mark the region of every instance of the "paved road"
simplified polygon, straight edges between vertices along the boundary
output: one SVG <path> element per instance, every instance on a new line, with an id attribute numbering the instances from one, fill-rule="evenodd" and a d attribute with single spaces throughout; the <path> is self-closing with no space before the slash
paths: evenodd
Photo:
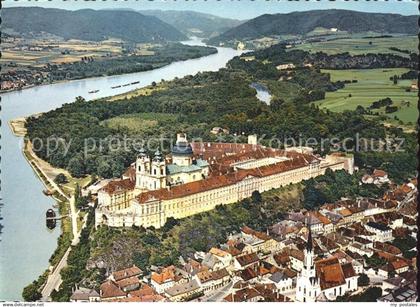
<path id="1" fill-rule="evenodd" d="M 41 293 L 42 297 L 41 301 L 49 301 L 51 293 L 54 289 L 58 289 L 61 283 L 62 282 L 60 273 L 63 268 L 67 265 L 67 259 L 69 254 L 71 250 L 71 247 L 69 247 L 60 261 L 54 270 L 48 277 L 47 281 Z"/>
<path id="2" fill-rule="evenodd" d="M 79 233 L 76 229 L 76 235 L 73 240 L 71 246 L 67 250 L 58 264 L 55 268 L 53 272 L 49 275 L 46 283 L 41 293 L 42 297 L 41 301 L 49 301 L 51 293 L 55 288 L 57 291 L 62 282 L 61 276 L 60 274 L 62 269 L 67 266 L 67 259 L 69 254 L 71 250 L 71 247 L 77 245 L 79 242 L 81 231 L 85 227 L 87 222 L 88 214 L 86 214 L 84 218 L 84 222 Z M 73 200 L 74 201 L 74 197 Z"/>

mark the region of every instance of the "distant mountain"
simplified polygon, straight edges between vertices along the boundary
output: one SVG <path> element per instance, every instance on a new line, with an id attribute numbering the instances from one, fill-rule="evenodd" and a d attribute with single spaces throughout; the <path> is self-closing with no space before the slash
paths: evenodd
<path id="1" fill-rule="evenodd" d="M 190 36 L 192 35 L 207 38 L 218 35 L 245 22 L 239 20 L 224 18 L 208 14 L 192 11 L 177 11 L 171 10 L 167 11 L 157 10 L 147 10 L 143 11 L 140 11 L 141 14 L 146 15 L 154 16 L 171 25 L 185 34 Z"/>
<path id="2" fill-rule="evenodd" d="M 86 9 L 73 11 L 35 7 L 18 7 L 14 8 L 2 8 L 2 30 L 7 32 L 10 29 L 23 35 L 30 35 L 45 32 L 68 39 L 76 39 L 98 41 L 112 37 L 129 41 L 142 42 L 178 41 L 188 39 L 185 35 L 170 25 L 153 16 L 146 16 L 134 11 L 114 10 L 96 10 Z"/>
<path id="3" fill-rule="evenodd" d="M 358 33 L 368 31 L 383 33 L 394 33 L 417 34 L 418 29 L 417 24 L 418 16 L 404 16 L 396 14 L 368 13 L 345 10 L 332 10 L 319 10 L 300 12 L 294 12 L 286 14 L 265 14 L 248 21 L 234 28 L 229 30 L 217 37 L 212 38 L 210 42 L 214 44 L 225 41 L 252 39 L 265 36 L 282 35 L 303 35 L 319 27 L 330 29 L 335 28 L 342 31 L 347 31 L 353 33 Z"/>

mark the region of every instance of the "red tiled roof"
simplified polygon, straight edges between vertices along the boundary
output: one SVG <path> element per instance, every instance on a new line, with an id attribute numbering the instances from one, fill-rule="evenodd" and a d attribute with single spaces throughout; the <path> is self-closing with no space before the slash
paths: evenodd
<path id="1" fill-rule="evenodd" d="M 152 295 L 157 294 L 155 290 L 150 286 L 146 284 L 142 284 L 142 286 L 137 290 L 129 292 L 130 295 L 132 296 L 136 296 L 141 297 L 147 295 Z"/>
<path id="2" fill-rule="evenodd" d="M 249 253 L 251 254 L 247 254 L 240 256 L 236 257 L 236 259 L 239 263 L 241 266 L 245 266 L 259 261 L 259 259 L 256 253 Z"/>
<path id="3" fill-rule="evenodd" d="M 290 252 L 290 257 L 292 257 L 301 261 L 305 260 L 304 259 L 304 255 L 302 251 L 301 250 L 291 249 Z"/>
<path id="4" fill-rule="evenodd" d="M 395 271 L 396 270 L 401 269 L 401 268 L 409 266 L 407 265 L 409 264 L 405 261 L 401 259 L 396 259 L 396 260 L 391 262 L 391 264 Z"/>
<path id="5" fill-rule="evenodd" d="M 379 169 L 375 169 L 373 172 L 372 176 L 375 177 L 384 177 L 388 174 L 384 171 Z"/>
<path id="6" fill-rule="evenodd" d="M 106 193 L 110 194 L 114 194 L 124 192 L 131 190 L 134 190 L 135 184 L 135 182 L 130 180 L 131 179 L 124 179 L 120 180 L 114 180 L 109 182 L 103 189 Z"/>
<path id="7" fill-rule="evenodd" d="M 118 281 L 115 283 L 121 288 L 123 288 L 132 285 L 136 285 L 140 284 L 140 281 L 137 276 L 133 276 L 133 277 L 126 278 Z"/>
<path id="8" fill-rule="evenodd" d="M 151 279 L 157 283 L 160 284 L 162 284 L 166 282 L 175 280 L 174 266 L 170 266 L 168 267 L 163 269 L 161 273 L 152 272 Z"/>
<path id="9" fill-rule="evenodd" d="M 316 158 L 313 156 L 298 154 L 293 159 L 282 161 L 278 163 L 259 167 L 254 169 L 240 169 L 234 172 L 218 176 L 211 176 L 205 179 L 171 187 L 170 189 L 165 189 L 167 188 L 157 190 L 144 192 L 137 196 L 137 200 L 140 204 L 148 201 L 157 200 L 167 200 L 186 196 L 226 186 L 232 185 L 241 181 L 249 176 L 258 177 L 264 177 L 303 167 L 307 165 Z"/>
<path id="10" fill-rule="evenodd" d="M 141 269 L 134 265 L 132 267 L 128 268 L 118 271 L 112 273 L 112 275 L 115 280 L 115 281 L 119 281 L 119 280 L 135 276 L 137 276 L 143 273 Z"/>
<path id="11" fill-rule="evenodd" d="M 100 289 L 100 294 L 101 298 L 105 298 L 122 297 L 126 296 L 126 293 L 119 288 L 113 281 L 109 280 L 101 284 Z"/>
<path id="12" fill-rule="evenodd" d="M 263 232 L 261 232 L 254 230 L 247 226 L 243 226 L 241 229 L 242 232 L 249 235 L 257 237 L 259 239 L 266 241 L 266 240 L 270 240 L 271 238 L 270 236 Z"/>
<path id="13" fill-rule="evenodd" d="M 341 266 L 337 258 L 333 257 L 327 259 L 321 260 L 315 263 L 317 275 L 320 279 L 320 285 L 322 290 L 339 286 L 345 284 L 345 276 Z"/>

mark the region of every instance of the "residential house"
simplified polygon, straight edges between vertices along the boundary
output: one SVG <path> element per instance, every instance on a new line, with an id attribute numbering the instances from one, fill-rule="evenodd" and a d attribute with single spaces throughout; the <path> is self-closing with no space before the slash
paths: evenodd
<path id="1" fill-rule="evenodd" d="M 198 280 L 192 280 L 187 282 L 174 285 L 173 286 L 168 288 L 164 291 L 165 295 L 169 298 L 169 300 L 174 302 L 187 301 L 200 296 L 204 293 L 203 292 L 200 287 L 197 281 Z"/>
<path id="2" fill-rule="evenodd" d="M 100 301 L 100 296 L 94 289 L 90 289 L 82 287 L 76 287 L 76 288 L 73 292 L 70 298 L 70 302 L 96 302 Z"/>
<path id="3" fill-rule="evenodd" d="M 259 258 L 255 252 L 253 253 L 247 254 L 239 256 L 234 258 L 234 268 L 237 270 L 242 270 L 248 267 L 254 267 L 254 268 L 258 265 L 259 261 Z"/>
<path id="4" fill-rule="evenodd" d="M 386 225 L 373 222 L 369 222 L 364 225 L 367 231 L 374 233 L 374 235 L 372 238 L 373 241 L 385 242 L 393 240 L 392 233 L 392 229 L 387 226 Z"/>
<path id="5" fill-rule="evenodd" d="M 106 281 L 100 285 L 100 295 L 101 301 L 110 301 L 127 297 L 127 294 L 117 286 L 114 281 L 110 280 Z"/>

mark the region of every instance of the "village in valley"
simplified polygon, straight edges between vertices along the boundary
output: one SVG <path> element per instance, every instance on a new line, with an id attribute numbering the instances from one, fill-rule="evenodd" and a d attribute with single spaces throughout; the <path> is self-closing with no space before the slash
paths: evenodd
<path id="1" fill-rule="evenodd" d="M 376 199 L 359 197 L 355 199 L 342 199 L 334 203 L 325 204 L 315 210 L 302 209 L 289 212 L 282 218 L 262 232 L 243 225 L 238 233 L 231 233 L 223 244 L 214 246 L 207 251 L 197 251 L 188 257 L 179 257 L 178 262 L 168 266 L 150 266 L 145 271 L 135 265 L 109 272 L 97 290 L 75 285 L 70 300 L 76 302 L 87 301 L 132 302 L 183 301 L 269 302 L 364 301 L 399 302 L 416 301 L 416 212 L 417 184 L 416 178 L 401 185 L 393 184 L 384 170 L 376 169 L 371 173 L 363 176 L 360 183 L 388 187 L 382 198 Z M 204 178 L 215 171 L 222 172 L 223 161 L 227 161 L 236 167 L 234 174 L 248 180 L 256 180 L 255 170 L 260 170 L 260 184 L 266 184 L 273 175 L 286 174 L 299 166 L 288 165 L 290 169 L 277 167 L 288 163 L 288 159 L 279 162 L 277 156 L 280 152 L 253 144 L 254 136 L 249 137 L 250 144 L 229 145 L 232 152 L 227 154 L 227 144 L 207 144 L 208 154 L 215 159 L 208 164 L 195 160 L 195 156 L 204 156 L 206 151 L 197 151 L 200 147 L 187 143 L 185 135 L 181 135 L 168 160 L 159 155 L 144 165 L 144 154 L 128 169 L 121 179 L 96 183 L 85 190 L 99 200 L 96 214 L 99 225 L 110 221 L 105 217 L 98 219 L 98 215 L 104 215 L 104 207 L 118 211 L 120 220 L 123 212 L 127 221 L 142 221 L 144 226 L 154 215 L 145 215 L 145 220 L 133 218 L 137 211 L 126 211 L 131 207 L 139 204 L 145 208 L 148 202 L 169 201 L 168 191 L 175 190 L 172 195 L 181 208 L 188 208 L 188 193 L 176 194 L 177 184 L 170 186 L 171 176 L 181 176 L 191 172 L 191 166 L 205 165 L 205 174 L 200 182 L 211 179 Z M 136 197 L 134 191 L 142 186 L 152 186 L 154 165 L 166 163 L 166 171 L 172 170 L 173 174 L 166 174 L 168 187 L 153 186 L 156 190 L 148 191 L 140 189 Z M 290 159 L 298 160 L 300 155 L 311 162 L 302 165 L 304 170 L 301 176 L 310 176 L 307 170 L 313 171 L 315 161 L 310 161 L 310 156 L 321 162 L 316 167 L 333 168 L 311 153 L 302 153 L 306 148 L 292 148 L 288 154 Z M 341 167 L 353 172 L 352 159 L 347 157 Z M 254 184 L 244 197 L 258 198 Z M 188 192 L 196 182 L 178 184 Z M 201 186 L 201 190 L 193 190 L 194 195 L 207 192 L 210 188 Z M 164 215 L 175 214 L 184 210 L 160 212 Z M 277 168 L 278 174 L 273 170 L 268 177 L 267 168 Z M 111 227 L 127 227 L 132 225 L 116 224 Z M 123 204 L 128 197 L 135 200 L 130 202 Z M 217 148 L 224 148 L 219 157 Z M 261 155 L 270 152 L 271 158 Z M 226 180 L 218 179 L 229 187 Z M 194 171 L 203 172 L 197 166 Z M 163 225 L 153 223 L 158 228 Z M 195 214 L 190 210 L 187 215 Z"/>

